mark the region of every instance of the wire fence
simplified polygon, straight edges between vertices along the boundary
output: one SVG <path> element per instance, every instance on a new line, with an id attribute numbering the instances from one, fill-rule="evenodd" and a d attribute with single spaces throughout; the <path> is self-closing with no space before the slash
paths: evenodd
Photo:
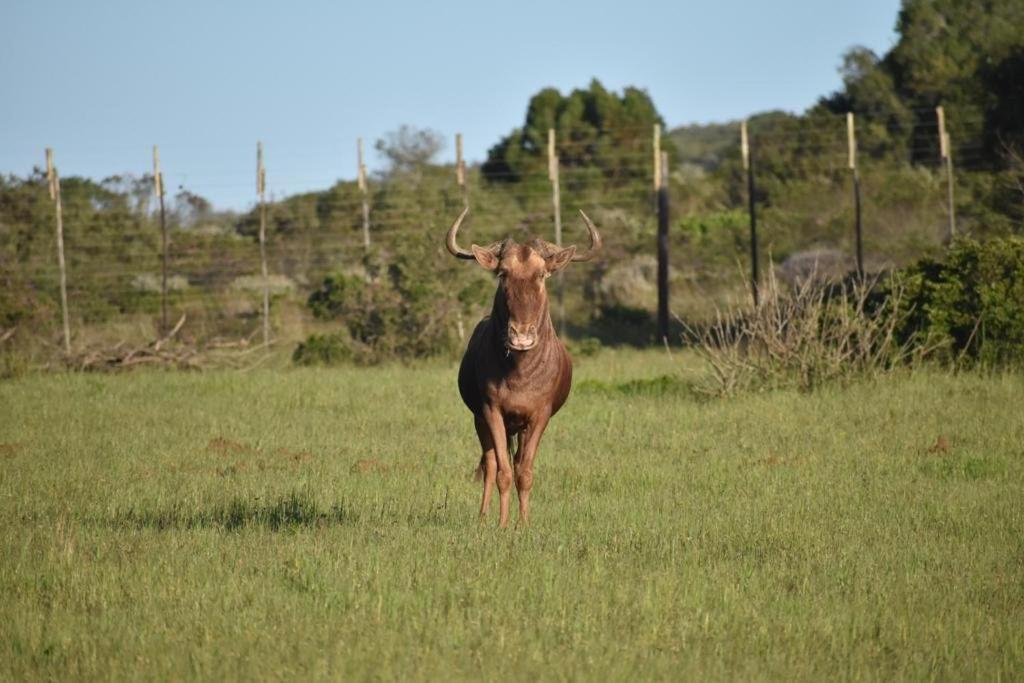
<path id="1" fill-rule="evenodd" d="M 365 270 L 372 256 L 385 265 L 410 241 L 428 245 L 419 257 L 445 261 L 444 232 L 466 202 L 472 211 L 463 238 L 479 243 L 533 234 L 554 242 L 554 184 L 542 151 L 525 169 L 504 173 L 472 167 L 459 186 L 457 164 L 368 177 L 362 192 L 356 181 L 340 181 L 324 192 L 275 198 L 275 187 L 295 186 L 300 179 L 275 177 L 271 163 L 267 169 L 266 279 L 262 275 L 257 207 L 237 214 L 189 208 L 181 197 L 172 211 L 166 287 L 161 274 L 163 256 L 153 197 L 140 196 L 117 212 L 92 196 L 69 197 L 64 207 L 63 237 L 67 263 L 67 295 L 73 342 L 110 341 L 133 330 L 155 336 L 163 331 L 155 316 L 165 300 L 173 320 L 186 313 L 193 336 L 250 336 L 261 326 L 260 298 L 269 291 L 271 336 L 283 342 L 301 339 L 313 325 L 304 302 L 330 273 Z M 583 208 L 602 230 L 606 250 L 596 264 L 569 269 L 562 282 L 571 334 L 586 337 L 602 317 L 605 325 L 631 326 L 639 317 L 614 318 L 608 311 L 652 313 L 656 305 L 655 263 L 657 219 L 654 192 L 654 138 L 643 129 L 601 130 L 598 140 L 558 140 L 558 199 L 566 244 L 586 237 L 575 211 Z M 845 115 L 812 119 L 781 131 L 752 132 L 750 144 L 759 193 L 755 196 L 764 263 L 792 270 L 824 267 L 852 270 L 855 222 Z M 683 318 L 698 318 L 747 297 L 745 274 L 750 266 L 746 186 L 741 177 L 738 128 L 735 147 L 719 152 L 718 169 L 710 171 L 673 159 L 667 179 L 670 197 L 669 246 L 670 309 Z M 862 186 L 864 258 L 871 271 L 897 266 L 939 247 L 945 238 L 951 209 L 944 175 L 954 171 L 938 154 L 939 122 L 918 122 L 908 145 L 879 157 L 861 153 L 858 169 Z M 59 279 L 54 230 L 33 213 L 27 225 L 4 225 L 10 272 L 37 297 L 38 308 L 56 322 Z M 1001 165 L 979 137 L 954 141 L 952 158 L 971 172 L 1000 170 Z M 253 184 L 250 176 L 189 185 L 194 196 L 219 187 Z M 364 201 L 369 207 L 370 250 L 363 243 Z M 482 295 L 465 311 L 468 317 L 487 308 Z M 980 131 L 981 121 L 957 121 L 958 130 Z M 795 160 L 801 168 L 791 176 L 777 166 Z M 468 275 L 466 282 L 486 290 L 486 282 Z M 965 211 L 962 229 L 969 229 L 973 215 Z M 438 277 L 464 277 L 446 270 Z M 201 177 L 175 170 L 176 177 Z"/>

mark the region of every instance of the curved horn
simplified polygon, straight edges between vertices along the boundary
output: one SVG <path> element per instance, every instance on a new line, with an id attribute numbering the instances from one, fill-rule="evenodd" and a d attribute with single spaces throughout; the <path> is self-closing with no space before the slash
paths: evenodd
<path id="1" fill-rule="evenodd" d="M 446 241 L 446 246 L 449 252 L 454 256 L 461 259 L 476 259 L 472 252 L 463 249 L 459 247 L 456 240 L 456 235 L 462 222 L 469 210 L 467 206 L 460 214 L 452 225 L 447 234 Z"/>
<path id="2" fill-rule="evenodd" d="M 589 261 L 602 247 L 603 241 L 596 227 L 586 214 L 580 209 L 580 214 L 587 227 L 591 244 L 589 249 L 585 252 L 578 252 L 573 256 L 572 261 L 576 262 L 581 261 Z"/>

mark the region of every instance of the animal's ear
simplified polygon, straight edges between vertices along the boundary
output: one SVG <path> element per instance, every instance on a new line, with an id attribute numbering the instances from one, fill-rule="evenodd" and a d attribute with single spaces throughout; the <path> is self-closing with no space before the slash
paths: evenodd
<path id="1" fill-rule="evenodd" d="M 495 270 L 498 266 L 499 260 L 496 254 L 490 249 L 481 247 L 473 243 L 471 246 L 472 253 L 479 265 L 488 270 Z"/>
<path id="2" fill-rule="evenodd" d="M 561 250 L 549 256 L 545 260 L 548 273 L 554 273 L 562 269 L 570 263 L 576 251 L 576 246 L 572 245 Z"/>

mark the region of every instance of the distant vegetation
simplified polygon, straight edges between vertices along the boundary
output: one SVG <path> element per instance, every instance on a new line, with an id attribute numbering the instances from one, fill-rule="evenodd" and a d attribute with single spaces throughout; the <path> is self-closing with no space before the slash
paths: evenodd
<path id="1" fill-rule="evenodd" d="M 818 263 L 840 276 L 851 268 L 853 210 L 846 158 L 845 113 L 856 114 L 864 204 L 865 246 L 868 270 L 879 271 L 909 265 L 924 257 L 941 263 L 946 222 L 944 174 L 939 159 L 934 106 L 944 105 L 955 163 L 958 231 L 980 241 L 1024 234 L 1024 5 L 1021 0 L 999 0 L 983 5 L 941 0 L 907 0 L 898 17 L 899 40 L 885 56 L 855 47 L 842 58 L 843 86 L 800 115 L 772 110 L 749 117 L 765 258 L 788 274 Z M 442 140 L 434 133 L 406 126 L 376 145 L 391 165 L 369 180 L 372 249 L 363 252 L 361 194 L 354 181 L 340 181 L 326 190 L 280 198 L 268 206 L 270 271 L 275 277 L 272 306 L 275 337 L 290 344 L 315 333 L 341 344 L 326 357 L 377 359 L 451 353 L 489 302 L 488 280 L 480 272 L 449 260 L 441 247 L 442 233 L 464 204 L 453 168 L 433 161 Z M 566 242 L 582 235 L 574 210 L 583 206 L 604 230 L 608 247 L 601 262 L 566 274 L 567 329 L 575 339 L 641 343 L 651 340 L 649 317 L 655 303 L 651 264 L 655 226 L 652 198 L 651 127 L 664 121 L 649 93 L 634 87 L 611 93 L 596 80 L 567 94 L 544 88 L 528 102 L 523 124 L 495 143 L 482 165 L 468 169 L 466 195 L 472 210 L 466 238 L 482 242 L 507 235 L 552 234 L 550 187 L 547 175 L 546 130 L 556 129 Z M 150 177 L 118 176 L 99 181 L 70 177 L 63 182 L 72 325 L 76 344 L 113 343 L 152 328 L 159 308 L 159 239 Z M 720 307 L 742 301 L 747 254 L 746 185 L 740 165 L 737 122 L 676 128 L 662 137 L 672 161 L 671 191 L 672 310 L 685 320 L 699 322 Z M 171 310 L 189 314 L 182 339 L 248 335 L 257 326 L 259 306 L 258 213 L 221 212 L 195 193 L 183 188 L 170 199 Z M 59 312 L 52 207 L 41 172 L 0 178 L 0 351 L 40 360 L 52 355 Z"/>
<path id="2" fill-rule="evenodd" d="M 726 158 L 732 155 L 736 149 L 739 120 L 725 123 L 699 124 L 677 127 L 669 132 L 669 138 L 677 151 L 673 158 L 676 165 L 686 169 L 699 169 L 704 172 L 710 173 L 718 170 Z"/>

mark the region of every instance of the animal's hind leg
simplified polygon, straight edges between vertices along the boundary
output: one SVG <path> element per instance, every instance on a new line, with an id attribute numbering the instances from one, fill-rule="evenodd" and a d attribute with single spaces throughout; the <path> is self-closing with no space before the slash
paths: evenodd
<path id="1" fill-rule="evenodd" d="M 541 415 L 527 428 L 524 438 L 521 432 L 520 448 L 516 460 L 515 480 L 519 501 L 519 523 L 524 525 L 528 524 L 530 495 L 533 483 L 533 464 L 541 438 L 549 420 L 550 415 Z"/>
<path id="2" fill-rule="evenodd" d="M 475 425 L 482 451 L 480 466 L 483 482 L 483 491 L 480 512 L 481 519 L 488 513 L 492 490 L 496 479 L 497 467 L 496 452 L 491 434 L 485 422 L 479 417 L 475 417 Z"/>

